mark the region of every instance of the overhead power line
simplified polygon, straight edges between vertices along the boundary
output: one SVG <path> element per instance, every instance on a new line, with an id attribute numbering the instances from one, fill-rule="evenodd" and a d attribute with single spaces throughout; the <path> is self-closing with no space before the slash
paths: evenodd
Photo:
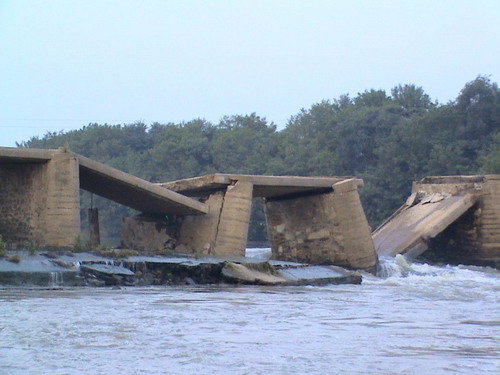
<path id="1" fill-rule="evenodd" d="M 93 120 L 83 119 L 57 119 L 37 118 L 0 118 L 0 121 L 46 121 L 67 122 L 130 122 L 139 121 L 137 120 L 132 121 L 128 120 L 126 121 L 120 120 L 104 120 L 100 119 L 98 120 L 92 119 Z"/>

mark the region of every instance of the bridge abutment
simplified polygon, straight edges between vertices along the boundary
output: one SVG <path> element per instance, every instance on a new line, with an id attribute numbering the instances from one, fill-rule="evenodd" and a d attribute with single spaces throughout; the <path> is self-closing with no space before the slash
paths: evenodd
<path id="1" fill-rule="evenodd" d="M 13 247 L 25 246 L 29 243 L 36 246 L 55 249 L 73 247 L 81 232 L 80 213 L 80 188 L 148 214 L 160 216 L 171 215 L 204 215 L 209 211 L 207 206 L 195 200 L 160 187 L 152 183 L 71 152 L 64 148 L 56 150 L 16 148 L 0 148 L 0 236 Z"/>
<path id="2" fill-rule="evenodd" d="M 46 160 L 31 160 L 27 161 L 13 160 L 5 162 L 0 162 L 0 233 L 6 241 L 16 245 L 31 243 L 37 246 L 46 247 L 71 247 L 80 231 L 79 200 L 79 185 L 78 164 L 74 154 L 55 150 Z"/>

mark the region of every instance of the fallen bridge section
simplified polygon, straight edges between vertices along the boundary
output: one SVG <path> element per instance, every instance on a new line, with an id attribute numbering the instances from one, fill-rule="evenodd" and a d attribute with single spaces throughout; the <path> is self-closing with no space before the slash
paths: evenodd
<path id="1" fill-rule="evenodd" d="M 172 191 L 162 188 L 155 184 L 82 156 L 78 154 L 80 188 L 116 202 L 144 213 L 179 215 L 199 215 L 208 213 L 208 207 L 204 204 L 198 201 Z"/>
<path id="2" fill-rule="evenodd" d="M 402 253 L 408 258 L 424 257 L 425 259 L 442 262 L 498 266 L 500 259 L 500 175 L 485 175 L 483 176 L 457 176 L 427 177 L 413 184 L 412 193 L 404 205 L 373 233 L 374 246 L 379 256 L 394 256 Z"/>
<path id="3" fill-rule="evenodd" d="M 332 190 L 332 185 L 352 177 L 314 177 L 292 176 L 241 175 L 235 174 L 227 174 L 217 173 L 203 176 L 163 183 L 159 184 L 160 186 L 187 196 L 198 197 L 203 197 L 215 191 L 224 189 L 239 182 L 244 182 L 252 184 L 252 197 L 271 198 L 289 196 L 296 194 L 302 194 L 310 192 L 317 192 L 320 190 Z"/>
<path id="4" fill-rule="evenodd" d="M 378 254 L 382 256 L 394 256 L 398 254 L 404 254 L 411 258 L 416 258 L 428 249 L 428 243 L 430 239 L 436 237 L 461 216 L 475 203 L 476 199 L 472 194 L 452 196 L 444 196 L 438 193 L 435 193 L 421 198 L 418 203 L 405 205 L 398 213 L 381 228 L 374 232 L 373 238 Z"/>

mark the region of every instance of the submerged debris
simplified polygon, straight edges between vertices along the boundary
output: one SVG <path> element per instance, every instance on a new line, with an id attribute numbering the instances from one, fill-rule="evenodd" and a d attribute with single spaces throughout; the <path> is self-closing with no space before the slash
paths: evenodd
<path id="1" fill-rule="evenodd" d="M 274 285 L 283 284 L 287 282 L 285 278 L 274 274 L 277 273 L 271 265 L 267 262 L 259 263 L 240 264 L 232 262 L 226 262 L 222 270 L 222 275 L 229 280 L 239 283 L 251 284 Z"/>
<path id="2" fill-rule="evenodd" d="M 150 257 L 138 256 L 121 259 L 105 258 L 86 253 L 81 253 L 73 257 L 61 255 L 59 259 L 48 260 L 42 255 L 29 256 L 23 254 L 23 262 L 10 266 L 8 260 L 0 260 L 0 284 L 13 285 L 37 285 L 53 287 L 86 285 L 91 286 L 122 286 L 220 284 L 283 285 L 361 284 L 361 277 L 358 273 L 331 266 L 314 266 L 298 263 L 274 261 L 257 261 L 252 258 L 241 257 L 233 259 L 209 257 L 200 258 L 182 257 Z"/>
<path id="3" fill-rule="evenodd" d="M 21 259 L 19 256 L 20 255 L 11 255 L 13 256 L 9 256 L 5 259 L 9 262 L 16 263 L 20 263 Z"/>

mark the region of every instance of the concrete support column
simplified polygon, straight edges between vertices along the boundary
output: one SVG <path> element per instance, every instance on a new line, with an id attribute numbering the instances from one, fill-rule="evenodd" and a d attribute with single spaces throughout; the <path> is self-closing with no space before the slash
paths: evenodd
<path id="1" fill-rule="evenodd" d="M 373 270 L 377 263 L 377 258 L 370 235 L 370 229 L 360 202 L 357 190 L 357 186 L 360 180 L 346 180 L 334 185 L 331 192 L 270 199 L 265 200 L 265 211 L 268 228 L 268 236 L 271 243 L 273 258 L 283 260 L 319 264 L 330 264 L 357 269 Z"/>
<path id="2" fill-rule="evenodd" d="M 98 209 L 96 208 L 92 208 L 88 209 L 88 219 L 89 237 L 89 241 L 92 247 L 96 247 L 100 245 L 100 233 L 99 218 Z"/>
<path id="3" fill-rule="evenodd" d="M 350 179 L 333 184 L 333 205 L 334 209 L 337 214 L 337 224 L 343 240 L 343 246 L 347 263 L 350 268 L 359 269 L 374 270 L 378 262 L 378 258 L 374 246 L 369 225 L 364 212 L 357 188 L 362 184 L 362 180 Z"/>
<path id="4" fill-rule="evenodd" d="M 170 235 L 175 236 L 175 250 L 179 252 L 195 253 L 199 255 L 244 256 L 246 249 L 252 202 L 253 184 L 248 182 L 238 181 L 234 185 L 228 186 L 226 190 L 219 190 L 211 193 L 204 202 L 210 208 L 207 215 L 192 215 L 180 218 L 175 223 L 163 224 L 154 218 L 147 223 L 137 218 L 126 218 L 122 227 L 122 239 L 124 246 L 136 249 L 159 248 L 169 237 L 165 237 L 165 228 L 170 227 Z"/>
<path id="5" fill-rule="evenodd" d="M 253 184 L 245 181 L 237 181 L 234 185 L 228 186 L 227 191 L 225 195 L 217 231 L 217 235 L 213 252 L 214 255 L 244 256 L 246 248 L 251 211 L 253 188 Z"/>
<path id="6" fill-rule="evenodd" d="M 61 150 L 54 153 L 52 159 L 47 162 L 47 196 L 45 217 L 46 229 L 46 234 L 43 246 L 58 247 L 73 247 L 76 238 L 80 233 L 80 222 L 79 177 L 79 165 L 76 155 L 72 153 Z"/>
<path id="7" fill-rule="evenodd" d="M 209 212 L 205 215 L 196 215 L 186 216 L 183 220 L 179 232 L 179 241 L 189 252 L 204 255 L 212 254 L 215 247 L 219 222 L 224 201 L 225 191 L 218 191 L 211 194 L 205 202 L 209 207 Z"/>

